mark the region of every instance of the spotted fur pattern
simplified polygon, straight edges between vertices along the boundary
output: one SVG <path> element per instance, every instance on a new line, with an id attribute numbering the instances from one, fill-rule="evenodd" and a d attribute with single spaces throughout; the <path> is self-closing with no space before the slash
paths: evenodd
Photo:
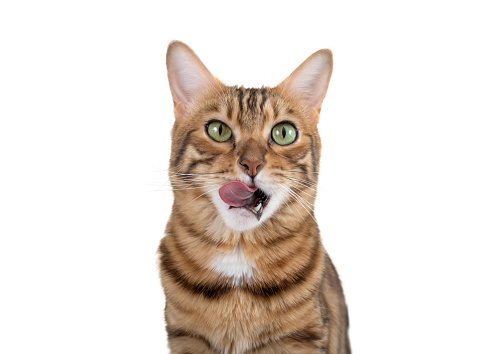
<path id="1" fill-rule="evenodd" d="M 323 247 L 313 209 L 316 194 L 321 144 L 316 125 L 303 97 L 287 88 L 285 83 L 273 88 L 259 88 L 227 87 L 214 78 L 187 103 L 177 95 L 178 87 L 171 86 L 175 103 L 176 120 L 172 132 L 172 146 L 170 164 L 170 178 L 174 193 L 174 202 L 166 233 L 160 244 L 160 273 L 166 300 L 165 316 L 171 353 L 226 353 L 230 354 L 285 353 L 311 353 L 350 354 L 347 310 L 339 278 L 331 261 Z M 247 215 L 233 214 L 218 196 L 218 189 L 226 183 L 237 180 L 258 187 L 272 197 L 259 222 Z M 270 137 L 271 129 L 279 122 L 291 122 L 298 130 L 298 138 L 291 145 L 279 146 Z M 207 124 L 215 119 L 224 122 L 232 131 L 232 137 L 228 142 L 219 143 L 211 139 L 206 132 Z M 238 162 L 245 156 L 262 158 L 266 164 L 253 180 Z M 188 47 L 178 41 L 170 45 L 168 55 L 173 50 L 182 50 L 194 55 Z"/>

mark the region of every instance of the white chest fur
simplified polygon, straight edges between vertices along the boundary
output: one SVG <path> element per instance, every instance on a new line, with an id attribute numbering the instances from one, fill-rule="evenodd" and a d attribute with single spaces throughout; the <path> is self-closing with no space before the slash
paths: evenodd
<path id="1" fill-rule="evenodd" d="M 239 245 L 238 247 L 231 252 L 227 253 L 222 253 L 213 258 L 210 264 L 210 268 L 221 275 L 227 277 L 233 278 L 234 285 L 239 285 L 244 278 L 251 278 L 255 267 L 253 264 L 246 259 L 243 251 Z"/>

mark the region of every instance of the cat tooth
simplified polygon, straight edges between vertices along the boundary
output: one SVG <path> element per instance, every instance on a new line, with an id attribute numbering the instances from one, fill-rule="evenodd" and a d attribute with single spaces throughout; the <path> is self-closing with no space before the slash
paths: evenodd
<path id="1" fill-rule="evenodd" d="M 263 204 L 259 202 L 254 208 L 255 211 L 257 212 L 261 209 L 262 205 Z"/>
<path id="2" fill-rule="evenodd" d="M 262 208 L 255 214 L 258 221 L 260 221 L 261 215 L 262 217 L 263 210 Z"/>

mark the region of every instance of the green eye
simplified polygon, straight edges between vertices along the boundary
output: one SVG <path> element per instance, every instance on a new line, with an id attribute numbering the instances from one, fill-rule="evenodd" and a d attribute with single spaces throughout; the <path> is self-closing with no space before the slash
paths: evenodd
<path id="1" fill-rule="evenodd" d="M 232 131 L 231 130 L 227 125 L 222 122 L 218 121 L 214 121 L 207 125 L 207 131 L 209 136 L 214 140 L 218 142 L 224 142 L 230 139 L 232 135 Z"/>
<path id="2" fill-rule="evenodd" d="M 275 126 L 272 130 L 272 138 L 277 144 L 282 145 L 288 145 L 295 141 L 297 134 L 296 130 L 294 126 L 288 123 L 280 123 Z"/>

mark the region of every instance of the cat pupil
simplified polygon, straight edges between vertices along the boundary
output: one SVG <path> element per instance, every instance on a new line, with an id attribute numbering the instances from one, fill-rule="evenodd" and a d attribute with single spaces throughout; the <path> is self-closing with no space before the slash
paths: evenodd
<path id="1" fill-rule="evenodd" d="M 286 136 L 286 131 L 284 127 L 282 129 L 282 134 L 283 140 Z"/>
<path id="2" fill-rule="evenodd" d="M 220 123 L 219 130 L 219 135 L 222 135 L 222 126 Z"/>

